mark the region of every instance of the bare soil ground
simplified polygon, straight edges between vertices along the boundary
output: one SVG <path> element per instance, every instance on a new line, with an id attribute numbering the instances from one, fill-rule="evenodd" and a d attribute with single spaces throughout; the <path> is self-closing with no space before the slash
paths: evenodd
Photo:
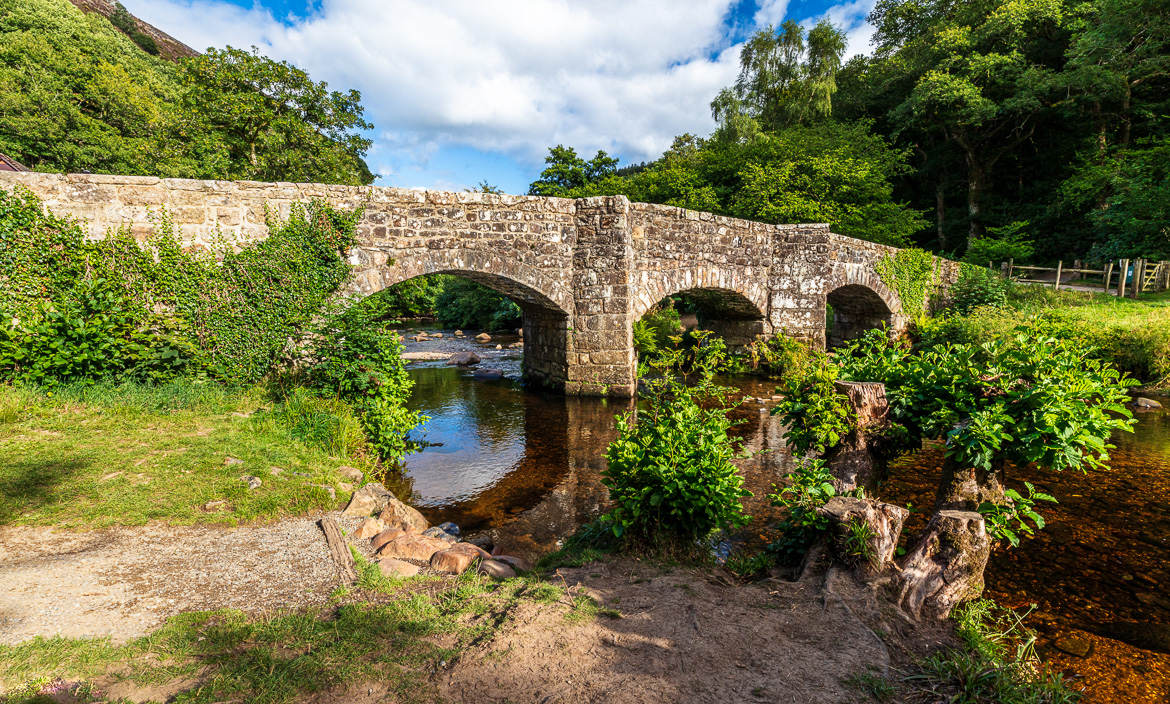
<path id="1" fill-rule="evenodd" d="M 933 647 L 953 643 L 948 628 L 908 630 L 844 572 L 806 584 L 773 580 L 751 585 L 733 584 L 723 570 L 674 568 L 623 558 L 558 571 L 549 578 L 571 597 L 591 596 L 603 609 L 595 618 L 571 618 L 580 614 L 567 599 L 554 603 L 522 602 L 504 615 L 480 617 L 505 619 L 492 637 L 474 644 L 428 678 L 442 700 L 464 704 L 499 702 L 583 703 L 588 702 L 868 702 L 871 697 L 848 683 L 851 677 L 867 673 L 887 675 Z M 120 641 L 151 631 L 172 613 L 230 607 L 252 614 L 325 604 L 339 581 L 314 516 L 235 528 L 151 527 L 77 533 L 25 528 L 0 528 L 0 643 L 16 643 L 36 635 L 111 636 Z M 139 688 L 126 681 L 107 683 L 97 680 L 98 687 L 136 701 L 168 699 L 199 682 L 178 682 Z M 355 684 L 306 700 L 322 702 L 397 701 L 382 685 Z"/>

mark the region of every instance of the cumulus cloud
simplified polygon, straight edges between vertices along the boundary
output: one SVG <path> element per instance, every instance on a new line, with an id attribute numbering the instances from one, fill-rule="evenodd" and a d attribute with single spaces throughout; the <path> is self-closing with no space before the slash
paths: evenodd
<path id="1" fill-rule="evenodd" d="M 738 71 L 739 46 L 730 43 L 728 17 L 737 0 L 494 0 L 322 0 L 303 16 L 278 17 L 258 3 L 248 9 L 224 0 L 122 0 L 133 13 L 196 48 L 257 45 L 263 54 L 292 62 L 335 89 L 360 89 L 369 120 L 377 125 L 368 162 L 390 182 L 407 186 L 448 150 L 464 148 L 507 155 L 532 173 L 538 170 L 549 145 L 566 144 L 588 154 L 601 148 L 630 162 L 657 158 L 678 133 L 707 134 L 715 127 L 707 105 L 720 88 L 733 82 Z M 859 0 L 828 11 L 850 31 L 850 50 L 865 38 L 855 19 L 869 0 Z M 789 0 L 762 0 L 752 19 L 757 27 L 783 21 Z M 432 180 L 457 182 L 468 177 L 449 171 L 429 174 Z"/>

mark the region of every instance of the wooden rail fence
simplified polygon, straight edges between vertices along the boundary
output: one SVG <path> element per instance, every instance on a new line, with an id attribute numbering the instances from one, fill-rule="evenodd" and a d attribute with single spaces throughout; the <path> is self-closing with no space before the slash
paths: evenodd
<path id="1" fill-rule="evenodd" d="M 1164 260 L 1156 262 L 1140 258 L 1106 262 L 1103 269 L 1083 269 L 1079 260 L 1075 261 L 1072 267 L 1065 268 L 1061 260 L 1056 268 L 1018 265 L 1012 260 L 1001 263 L 1001 272 L 1005 277 L 1021 283 L 1051 284 L 1055 290 L 1062 286 L 1062 278 L 1069 274 L 1079 275 L 1072 280 L 1079 286 L 1100 287 L 1104 293 L 1115 289 L 1116 295 L 1121 297 L 1128 296 L 1136 298 L 1139 293 L 1167 291 L 1170 287 L 1170 261 Z M 1055 272 L 1055 277 L 1051 279 L 1039 272 Z"/>

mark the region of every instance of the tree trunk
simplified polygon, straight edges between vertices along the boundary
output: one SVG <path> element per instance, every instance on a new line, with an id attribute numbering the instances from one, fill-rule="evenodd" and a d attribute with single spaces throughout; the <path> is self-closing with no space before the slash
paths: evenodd
<path id="1" fill-rule="evenodd" d="M 1121 120 L 1121 131 L 1119 137 L 1119 144 L 1123 147 L 1128 146 L 1131 138 L 1132 119 L 1131 114 L 1132 85 L 1126 76 L 1123 81 L 1125 87 L 1122 99 L 1120 112 Z"/>
<path id="2" fill-rule="evenodd" d="M 937 235 L 939 244 L 939 251 L 946 251 L 946 236 L 944 227 L 945 223 L 945 191 L 948 184 L 945 176 L 939 180 L 936 186 L 936 194 L 935 199 L 937 231 Z"/>
<path id="3" fill-rule="evenodd" d="M 983 502 L 1005 503 L 1002 463 L 993 467 L 991 471 L 961 467 L 952 459 L 948 457 L 944 461 L 936 499 L 935 510 L 976 511 Z"/>
<path id="4" fill-rule="evenodd" d="M 826 518 L 829 524 L 828 530 L 834 553 L 839 561 L 855 566 L 866 574 L 877 575 L 893 562 L 903 525 L 910 512 L 905 508 L 872 500 L 865 500 L 847 497 L 835 497 L 817 510 L 818 514 Z"/>
<path id="5" fill-rule="evenodd" d="M 986 532 L 983 517 L 976 512 L 943 510 L 934 514 L 924 530 L 902 561 L 899 578 L 898 606 L 912 618 L 940 620 L 947 618 L 955 606 L 978 597 L 984 588 L 983 574 L 990 552 L 991 542 Z"/>
<path id="6" fill-rule="evenodd" d="M 982 220 L 982 200 L 985 188 L 986 174 L 985 166 L 976 154 L 969 152 L 967 156 L 968 170 L 968 198 L 969 228 L 968 245 L 984 237 L 986 233 L 984 224 Z"/>
<path id="7" fill-rule="evenodd" d="M 862 487 L 869 496 L 874 493 L 885 472 L 885 457 L 881 447 L 881 433 L 889 428 L 888 414 L 889 408 L 883 384 L 874 382 L 835 382 L 834 387 L 838 392 L 846 395 L 854 411 L 857 427 L 849 432 L 824 458 L 835 479 L 835 488 L 842 493 Z"/>

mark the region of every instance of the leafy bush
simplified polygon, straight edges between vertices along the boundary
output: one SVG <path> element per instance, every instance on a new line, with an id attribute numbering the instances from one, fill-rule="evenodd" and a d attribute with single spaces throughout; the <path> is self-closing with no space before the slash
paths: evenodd
<path id="1" fill-rule="evenodd" d="M 1022 263 L 1032 256 L 1034 250 L 1032 242 L 1028 240 L 1025 230 L 1030 223 L 1026 222 L 1014 222 L 1006 226 L 996 228 L 992 227 L 987 228 L 989 236 L 970 242 L 963 259 L 964 262 L 982 267 L 990 264 L 995 266 L 1012 259 Z"/>
<path id="2" fill-rule="evenodd" d="M 679 336 L 683 331 L 680 313 L 673 305 L 673 301 L 667 299 L 668 303 L 654 307 L 633 325 L 633 342 L 640 359 L 646 361 L 661 354 L 663 350 L 672 344 L 671 338 Z"/>
<path id="3" fill-rule="evenodd" d="M 445 276 L 443 288 L 435 300 L 435 315 L 441 324 L 448 327 L 493 330 L 514 329 L 522 325 L 522 312 L 518 305 L 502 294 L 476 282 L 456 276 Z"/>
<path id="4" fill-rule="evenodd" d="M 727 416 L 729 390 L 713 385 L 712 376 L 727 354 L 721 341 L 700 333 L 698 346 L 686 351 L 667 350 L 662 359 L 652 362 L 661 371 L 687 367 L 697 376 L 693 385 L 669 375 L 643 379 L 646 409 L 617 418 L 618 436 L 606 451 L 607 468 L 602 472 L 603 484 L 608 487 L 613 508 L 608 515 L 615 534 L 630 544 L 668 545 L 672 543 L 684 547 L 720 528 L 730 529 L 744 525 L 749 519 L 743 515 L 740 499 L 749 495 L 732 460 L 745 456 L 740 447 L 742 441 L 729 437 L 726 432 L 734 423 Z"/>
<path id="5" fill-rule="evenodd" d="M 811 451 L 822 454 L 839 442 L 853 427 L 854 419 L 846 396 L 837 392 L 834 383 L 839 375 L 839 369 L 826 354 L 818 350 L 809 350 L 807 354 L 793 354 L 788 358 L 798 363 L 790 365 L 778 389 L 782 398 L 772 410 L 773 414 L 780 414 L 788 428 L 785 440 L 795 455 L 801 456 Z"/>
<path id="6" fill-rule="evenodd" d="M 1029 494 L 1025 497 L 1013 489 L 1006 489 L 1005 494 L 1005 503 L 999 504 L 984 501 L 977 509 L 983 514 L 988 534 L 996 539 L 1005 539 L 1014 547 L 1019 547 L 1019 536 L 1016 531 L 1032 536 L 1034 531 L 1027 521 L 1031 521 L 1037 529 L 1043 529 L 1045 521 L 1035 510 L 1036 501 L 1057 502 L 1054 496 L 1041 492 L 1037 492 L 1031 483 L 1024 482 Z M 1012 524 L 1014 520 L 1016 524 L 1014 531 Z"/>
<path id="7" fill-rule="evenodd" d="M 977 307 L 1001 308 L 1007 305 L 1007 293 L 1012 284 L 995 270 L 971 265 L 963 265 L 959 277 L 952 289 L 953 307 L 961 313 L 966 313 Z"/>
<path id="8" fill-rule="evenodd" d="M 827 519 L 817 513 L 817 509 L 823 506 L 837 494 L 834 484 L 834 478 L 820 459 L 800 459 L 796 468 L 788 477 L 792 484 L 768 496 L 772 506 L 787 509 L 787 515 L 779 526 L 781 538 L 769 546 L 769 551 L 775 553 L 780 561 L 789 564 L 798 562 L 819 535 L 828 528 Z M 864 490 L 858 489 L 845 495 L 861 496 Z"/>

